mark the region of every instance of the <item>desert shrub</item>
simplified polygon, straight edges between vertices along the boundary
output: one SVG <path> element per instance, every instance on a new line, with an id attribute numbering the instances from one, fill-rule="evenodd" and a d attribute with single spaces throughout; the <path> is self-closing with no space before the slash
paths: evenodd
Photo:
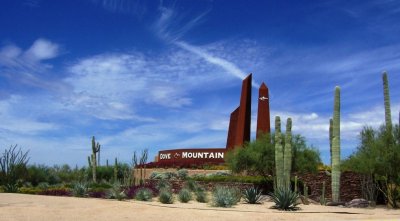
<path id="1" fill-rule="evenodd" d="M 197 181 L 191 180 L 193 179 L 189 179 L 185 182 L 184 187 L 184 188 L 189 189 L 189 190 L 194 192 L 195 191 L 197 190 L 198 186 L 196 182 Z"/>
<path id="2" fill-rule="evenodd" d="M 33 187 L 23 187 L 19 188 L 18 192 L 24 194 L 34 194 L 32 195 L 38 194 L 41 190 L 37 188 Z"/>
<path id="3" fill-rule="evenodd" d="M 3 185 L 4 191 L 7 192 L 17 192 L 21 182 L 27 177 L 27 164 L 29 160 L 28 155 L 28 151 L 24 152 L 20 149 L 17 150 L 17 145 L 15 145 L 8 148 L 4 150 L 4 151 L 0 157 L 0 185 Z"/>
<path id="4" fill-rule="evenodd" d="M 260 202 L 261 198 L 261 191 L 254 187 L 249 187 L 251 188 L 246 188 L 243 192 L 243 197 L 246 202 L 250 204 L 256 204 Z"/>
<path id="5" fill-rule="evenodd" d="M 88 191 L 88 187 L 86 183 L 82 183 L 78 182 L 73 184 L 72 192 L 73 196 L 78 197 L 83 197 L 87 196 Z"/>
<path id="6" fill-rule="evenodd" d="M 238 196 L 238 190 L 235 188 L 218 186 L 213 192 L 213 206 L 220 207 L 232 207 L 232 206 L 237 204 L 240 200 L 240 196 Z"/>
<path id="7" fill-rule="evenodd" d="M 164 204 L 172 204 L 174 201 L 173 195 L 171 191 L 167 189 L 162 189 L 159 194 L 159 201 Z"/>
<path id="8" fill-rule="evenodd" d="M 113 185 L 104 180 L 102 181 L 97 183 L 91 182 L 88 184 L 89 189 L 90 188 L 101 188 L 108 189 L 112 187 Z"/>
<path id="9" fill-rule="evenodd" d="M 108 189 L 100 188 L 93 188 L 88 191 L 88 196 L 94 198 L 105 198 L 107 197 L 107 193 Z"/>
<path id="10" fill-rule="evenodd" d="M 270 195 L 275 204 L 272 208 L 281 210 L 290 211 L 296 210 L 300 209 L 296 206 L 299 204 L 297 201 L 299 197 L 298 193 L 291 190 L 292 189 L 281 188 L 277 188 L 274 193 L 271 193 Z"/>
<path id="11" fill-rule="evenodd" d="M 153 194 L 151 190 L 147 188 L 141 187 L 143 188 L 139 188 L 136 192 L 135 197 L 136 200 L 145 201 L 151 201 L 153 196 Z"/>
<path id="12" fill-rule="evenodd" d="M 146 188 L 152 191 L 153 196 L 157 196 L 159 192 L 159 190 L 152 184 L 143 184 L 145 185 L 137 186 L 131 186 L 127 188 L 126 187 L 125 193 L 128 199 L 131 199 L 135 197 L 137 191 L 142 188 Z"/>
<path id="13" fill-rule="evenodd" d="M 46 182 L 42 182 L 38 184 L 37 187 L 38 188 L 42 190 L 45 190 L 49 188 L 51 186 Z"/>
<path id="14" fill-rule="evenodd" d="M 126 198 L 126 194 L 125 193 L 123 189 L 122 191 L 121 185 L 119 183 L 115 183 L 112 187 L 112 188 L 109 189 L 107 194 L 107 198 L 112 199 L 116 199 L 120 201 Z"/>
<path id="15" fill-rule="evenodd" d="M 39 194 L 42 195 L 61 196 L 71 196 L 71 190 L 67 188 L 61 187 L 53 187 L 45 190 L 40 191 Z"/>
<path id="16" fill-rule="evenodd" d="M 192 199 L 192 195 L 190 190 L 185 188 L 184 188 L 179 192 L 178 197 L 179 201 L 183 203 L 187 203 L 188 202 Z"/>
<path id="17" fill-rule="evenodd" d="M 151 173 L 149 177 L 149 179 L 164 179 L 164 177 L 163 173 L 155 171 Z"/>
<path id="18" fill-rule="evenodd" d="M 188 177 L 188 170 L 186 169 L 179 169 L 177 172 L 177 174 L 178 178 L 182 180 L 186 180 Z"/>
<path id="19" fill-rule="evenodd" d="M 266 177 L 275 173 L 275 158 L 274 135 L 265 134 L 260 138 L 248 143 L 244 144 L 244 148 L 237 148 L 233 151 L 228 152 L 226 158 L 226 162 L 229 168 L 235 173 L 246 171 L 253 174 Z M 315 148 L 307 146 L 305 138 L 299 135 L 294 135 L 292 141 L 292 154 L 293 158 L 292 163 L 293 172 L 305 173 L 308 172 L 318 172 L 318 166 L 322 164 L 319 151 Z M 286 139 L 282 139 L 283 143 Z"/>
<path id="20" fill-rule="evenodd" d="M 160 191 L 162 189 L 171 189 L 172 185 L 171 184 L 168 180 L 164 179 L 162 179 L 158 181 L 156 185 L 156 188 Z"/>
<path id="21" fill-rule="evenodd" d="M 200 188 L 195 192 L 196 200 L 197 202 L 204 203 L 208 202 L 207 194 L 205 190 Z"/>

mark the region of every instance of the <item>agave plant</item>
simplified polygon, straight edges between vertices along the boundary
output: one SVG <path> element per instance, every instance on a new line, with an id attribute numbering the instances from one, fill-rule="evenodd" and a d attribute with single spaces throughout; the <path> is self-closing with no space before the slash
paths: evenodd
<path id="1" fill-rule="evenodd" d="M 87 196 L 88 188 L 87 184 L 83 183 L 76 182 L 73 186 L 72 192 L 73 196 L 78 197 L 83 197 Z"/>
<path id="2" fill-rule="evenodd" d="M 270 195 L 275 204 L 272 208 L 281 210 L 290 211 L 294 211 L 299 209 L 300 208 L 296 206 L 299 204 L 297 201 L 299 197 L 298 193 L 293 191 L 289 188 L 277 188 L 274 193 L 271 193 Z"/>
<path id="3" fill-rule="evenodd" d="M 249 187 L 251 188 L 246 188 L 243 193 L 243 197 L 246 202 L 250 204 L 256 204 L 260 203 L 261 197 L 261 191 L 254 187 Z"/>
<path id="4" fill-rule="evenodd" d="M 240 194 L 238 197 L 237 191 L 238 193 L 237 189 L 233 188 L 219 186 L 214 190 L 213 195 L 213 205 L 216 207 L 232 207 L 232 206 L 237 204 L 240 200 Z"/>
<path id="5" fill-rule="evenodd" d="M 153 192 L 148 188 L 142 187 L 144 188 L 139 188 L 136 193 L 135 195 L 135 199 L 141 201 L 151 201 L 153 196 Z"/>

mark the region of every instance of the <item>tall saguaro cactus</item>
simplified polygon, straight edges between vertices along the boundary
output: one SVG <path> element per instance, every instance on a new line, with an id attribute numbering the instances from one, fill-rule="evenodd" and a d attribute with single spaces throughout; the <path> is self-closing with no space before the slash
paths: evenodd
<path id="1" fill-rule="evenodd" d="M 281 124 L 280 117 L 278 116 L 276 116 L 275 121 L 275 157 L 276 177 L 276 186 L 278 187 L 282 187 L 283 185 L 283 149 L 282 145 L 281 128 Z"/>
<path id="2" fill-rule="evenodd" d="M 284 184 L 286 189 L 290 188 L 290 179 L 292 164 L 292 148 L 291 144 L 292 136 L 291 130 L 292 126 L 292 122 L 291 118 L 289 118 L 287 119 L 286 130 L 285 142 L 284 153 Z"/>
<path id="3" fill-rule="evenodd" d="M 332 146 L 333 130 L 333 120 L 331 117 L 329 127 L 329 134 L 330 150 L 330 155 L 332 156 Z M 332 157 L 331 158 L 330 165 L 332 169 Z"/>
<path id="4" fill-rule="evenodd" d="M 388 131 L 391 131 L 392 127 L 391 111 L 390 104 L 390 100 L 389 89 L 387 73 L 385 72 L 384 72 L 382 77 L 383 79 L 384 98 L 385 114 L 385 121 L 386 127 Z"/>
<path id="5" fill-rule="evenodd" d="M 283 188 L 290 189 L 290 178 L 292 163 L 292 149 L 291 144 L 292 136 L 291 132 L 292 122 L 291 118 L 287 118 L 286 131 L 285 142 L 285 146 L 282 145 L 281 124 L 280 117 L 276 115 L 275 122 L 275 156 L 276 178 L 276 188 Z"/>
<path id="6" fill-rule="evenodd" d="M 339 202 L 340 190 L 340 87 L 336 86 L 335 90 L 334 105 L 333 121 L 332 128 L 332 151 L 331 155 L 332 165 L 332 177 L 331 175 L 332 183 L 332 201 L 335 202 Z"/>
<path id="7" fill-rule="evenodd" d="M 99 143 L 95 141 L 95 137 L 93 135 L 92 140 L 92 153 L 89 162 L 91 164 L 92 170 L 92 174 L 93 182 L 96 182 L 97 178 L 96 177 L 96 171 L 98 163 L 98 160 L 96 156 L 97 152 L 100 158 L 100 149 L 101 147 Z"/>

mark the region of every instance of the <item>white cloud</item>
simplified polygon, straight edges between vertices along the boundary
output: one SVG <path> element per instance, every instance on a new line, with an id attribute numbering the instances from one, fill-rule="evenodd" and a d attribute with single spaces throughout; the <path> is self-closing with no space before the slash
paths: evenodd
<path id="1" fill-rule="evenodd" d="M 51 59 L 57 57 L 59 54 L 60 48 L 59 50 L 59 45 L 45 39 L 37 39 L 32 45 L 25 53 L 25 55 L 28 59 L 37 60 L 37 61 Z"/>

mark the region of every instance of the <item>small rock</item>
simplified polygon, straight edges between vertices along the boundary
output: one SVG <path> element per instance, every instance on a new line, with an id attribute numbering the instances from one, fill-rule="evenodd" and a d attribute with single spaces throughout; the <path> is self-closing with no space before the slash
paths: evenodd
<path id="1" fill-rule="evenodd" d="M 366 200 L 361 198 L 357 198 L 359 199 L 354 199 L 347 203 L 346 202 L 346 207 L 363 208 L 364 208 L 368 207 L 370 203 Z"/>

